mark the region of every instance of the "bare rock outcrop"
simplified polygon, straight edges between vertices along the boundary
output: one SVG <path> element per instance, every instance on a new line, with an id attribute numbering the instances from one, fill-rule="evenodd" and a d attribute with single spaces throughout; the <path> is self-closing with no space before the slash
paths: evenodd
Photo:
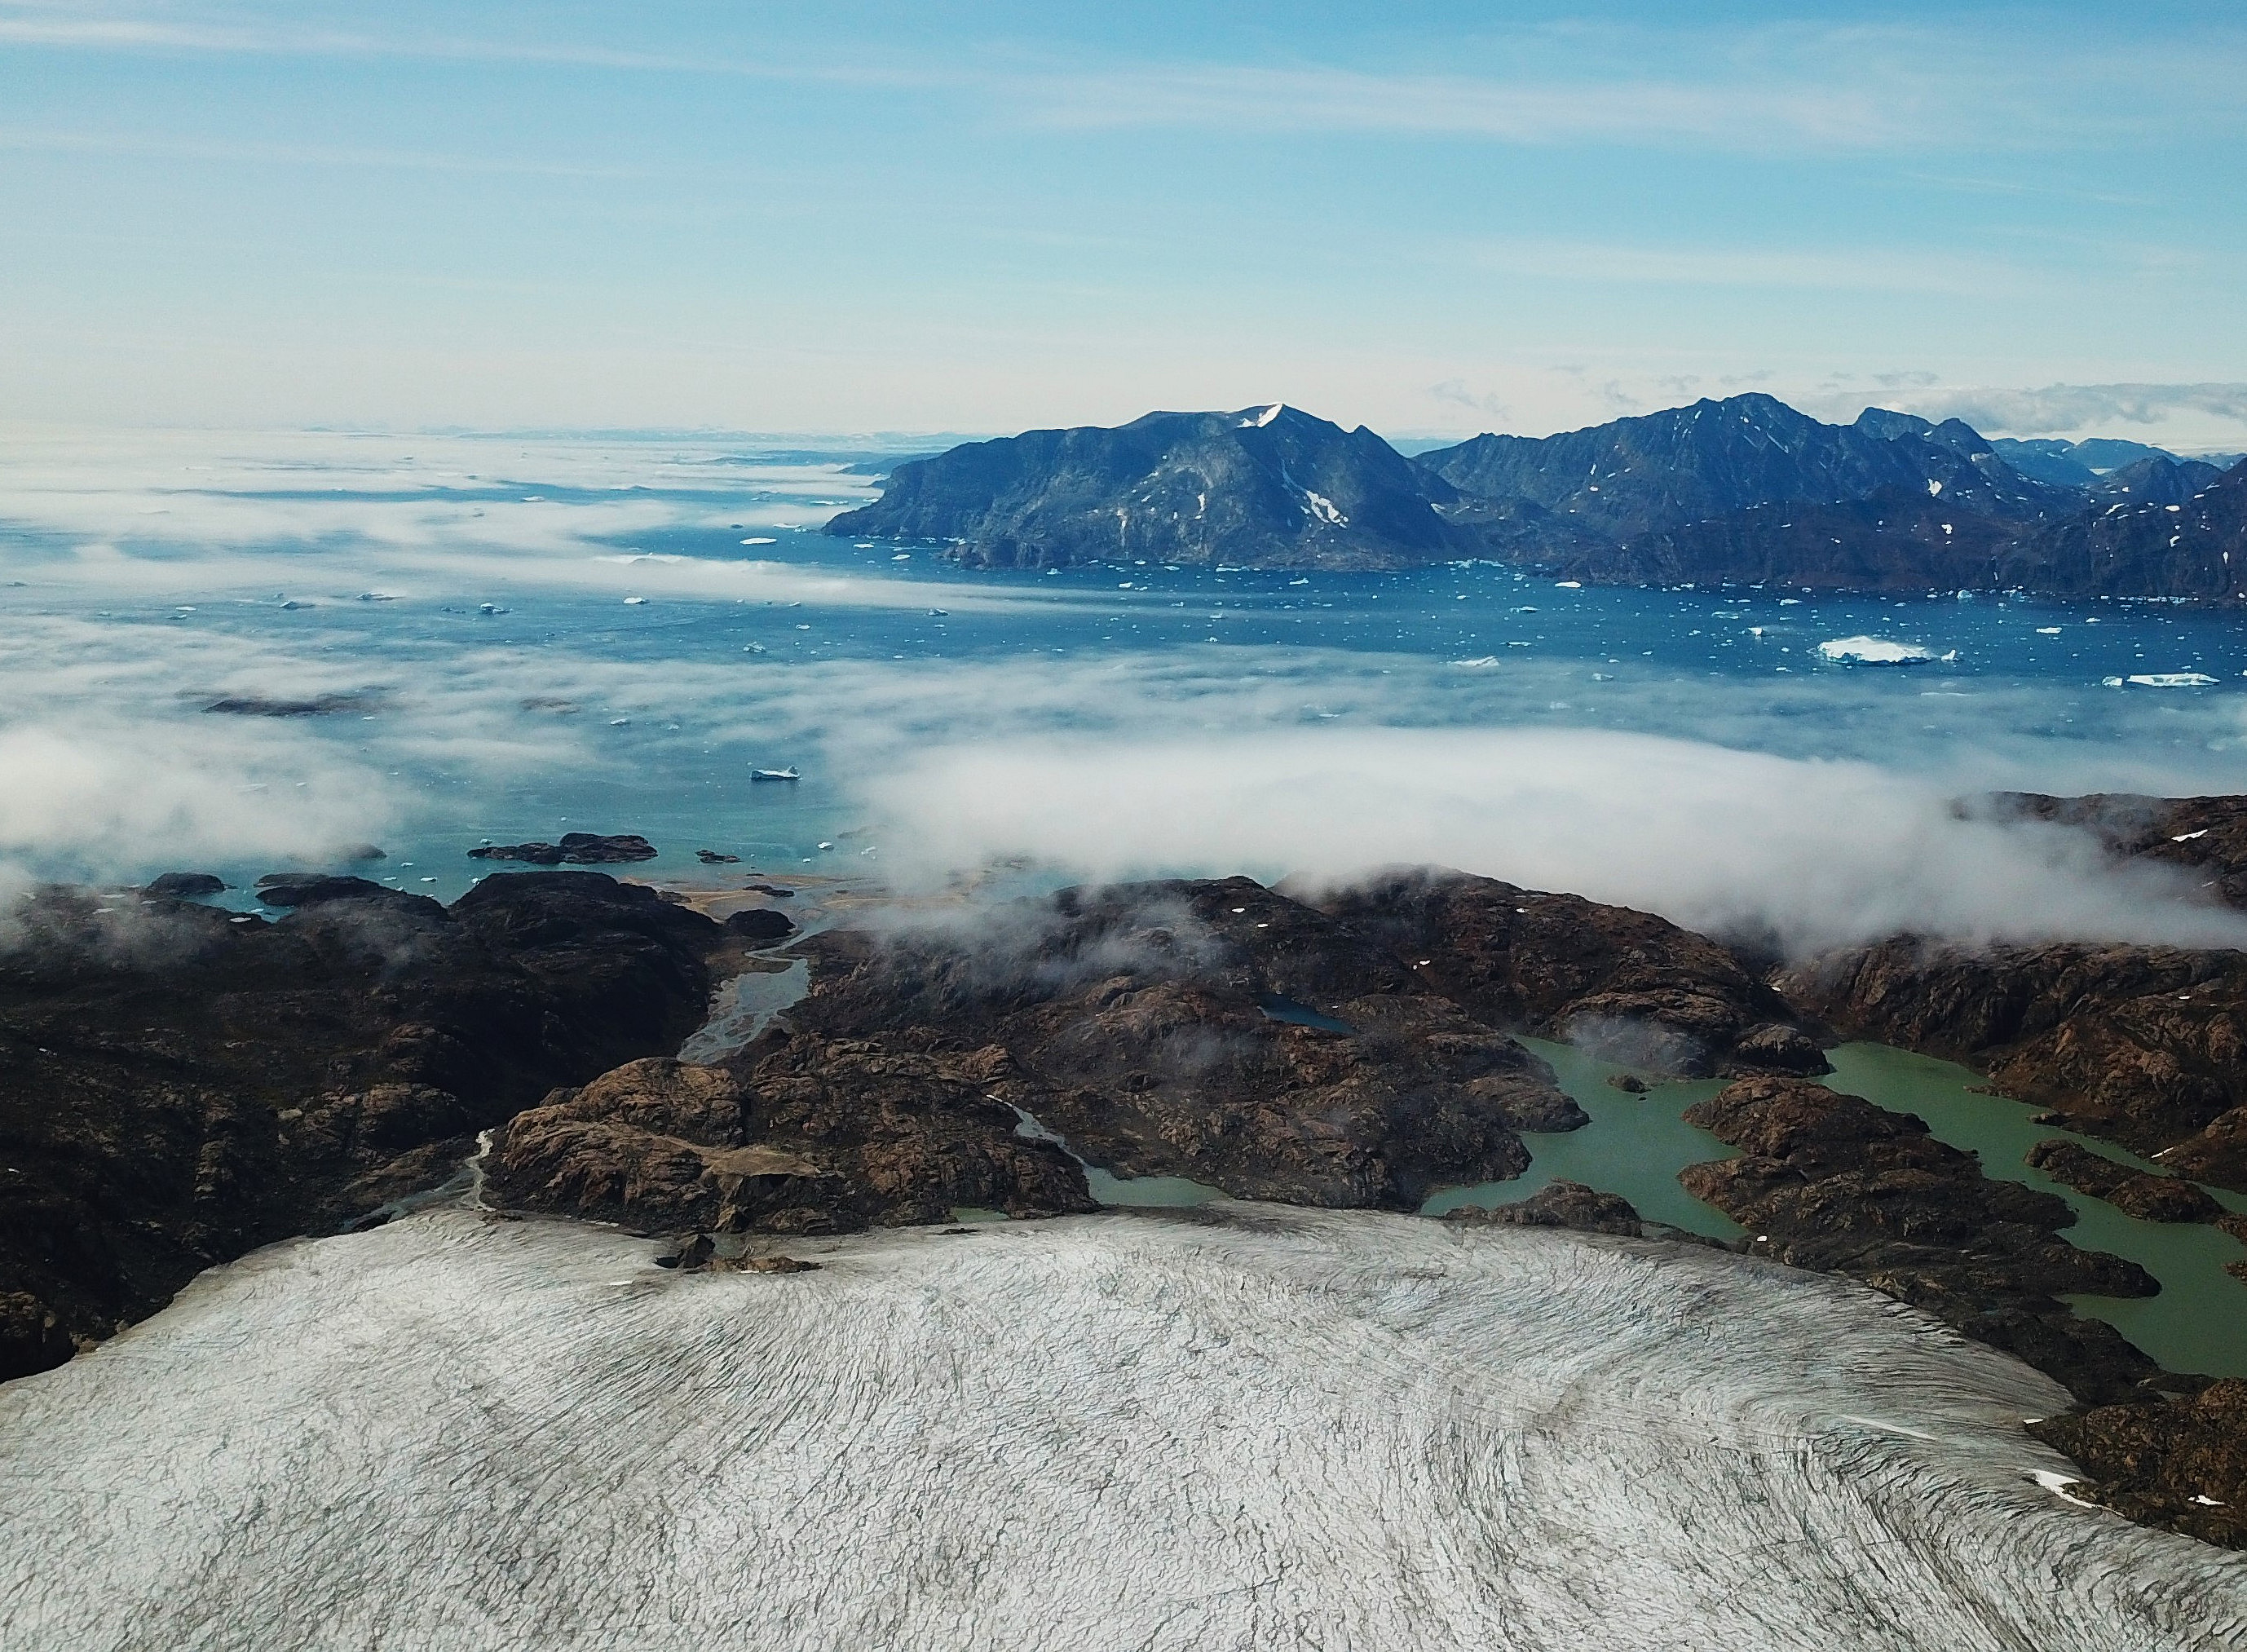
<path id="1" fill-rule="evenodd" d="M 1018 1114 L 987 1094 L 984 1077 L 998 1052 L 948 1060 L 871 1039 L 829 1039 L 775 1030 L 722 1067 L 644 1058 L 517 1115 L 494 1143 L 486 1197 L 513 1206 L 619 1222 L 648 1230 L 834 1233 L 876 1226 L 948 1221 L 955 1205 L 996 1208 L 1020 1218 L 1094 1210 L 1081 1168 L 1057 1146 L 1018 1134 Z"/>
<path id="2" fill-rule="evenodd" d="M 2029 1432 L 2075 1460 L 2089 1477 L 2068 1489 L 2091 1498 L 2139 1523 L 2182 1533 L 2221 1546 L 2247 1550 L 2247 1380 L 2182 1382 L 2182 1392 L 2146 1392 L 2121 1403 L 2096 1407 L 2030 1423 Z"/>
<path id="3" fill-rule="evenodd" d="M 1462 1206 L 1444 1213 L 1447 1220 L 1502 1225 L 1554 1227 L 1636 1238 L 1643 1237 L 1644 1227 L 1636 1208 L 1620 1195 L 1597 1191 L 1581 1183 L 1557 1179 L 1526 1199 L 1486 1209 L 1472 1205 Z"/>
<path id="4" fill-rule="evenodd" d="M 1412 970 L 1418 982 L 1486 1024 L 1576 1042 L 1651 1072 L 1690 1077 L 1775 1072 L 1816 1075 L 1829 1069 L 1818 1043 L 1793 1008 L 1726 947 L 1655 915 L 1453 871 L 1417 869 L 1394 872 L 1346 890 L 1315 895 L 1315 905 L 1387 948 Z"/>
<path id="5" fill-rule="evenodd" d="M 2073 1246 L 2059 1235 L 2077 1219 L 2063 1198 L 1984 1175 L 1975 1157 L 1934 1139 L 1923 1121 L 1800 1080 L 1767 1078 L 1743 1081 L 1687 1109 L 1684 1119 L 1742 1150 L 1741 1157 L 1689 1166 L 1678 1178 L 1687 1190 L 1748 1228 L 1747 1253 L 1857 1278 L 2046 1371 L 2091 1403 L 2128 1395 L 2158 1368 L 2107 1324 L 2074 1315 L 2056 1298 L 2063 1294 L 2155 1295 L 2159 1285 L 2133 1261 Z"/>
<path id="6" fill-rule="evenodd" d="M 2213 1223 L 2226 1214 L 2223 1207 L 2194 1183 L 2176 1178 L 2140 1172 L 2065 1139 L 2053 1138 L 2035 1144 L 2025 1157 L 2026 1163 L 2075 1190 L 2107 1201 L 2128 1215 L 2146 1220 L 2172 1223 Z"/>

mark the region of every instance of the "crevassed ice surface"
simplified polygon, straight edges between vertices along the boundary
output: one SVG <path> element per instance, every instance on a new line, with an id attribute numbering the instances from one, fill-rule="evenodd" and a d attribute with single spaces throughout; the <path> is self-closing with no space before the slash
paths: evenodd
<path id="1" fill-rule="evenodd" d="M 0 1390 L 11 1508 L 0 1543 L 0 1626 L 10 1646 L 63 1648 L 999 1648 L 1945 1649 L 2229 1649 L 2247 1635 L 2247 1561 L 2062 1501 L 2032 1478 L 2067 1470 L 2017 1425 L 2066 1403 L 2047 1380 L 1858 1287 L 1710 1253 L 1545 1232 L 1472 1231 L 1413 1219 L 1233 1205 L 1224 1219 L 1107 1215 L 942 1235 L 925 1230 L 792 1245 L 823 1271 L 790 1276 L 667 1274 L 647 1242 L 598 1228 L 431 1212 L 366 1234 L 278 1246 L 205 1276 L 165 1313 L 64 1368 Z"/>

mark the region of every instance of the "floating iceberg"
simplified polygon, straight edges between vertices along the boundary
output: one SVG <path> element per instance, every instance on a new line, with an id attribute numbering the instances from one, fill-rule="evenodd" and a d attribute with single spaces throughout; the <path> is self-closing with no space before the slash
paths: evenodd
<path id="1" fill-rule="evenodd" d="M 1827 661 L 1845 664 L 1904 666 L 1929 663 L 1938 659 L 1929 648 L 1920 645 L 1863 636 L 1824 641 L 1817 645 L 1817 653 Z"/>
<path id="2" fill-rule="evenodd" d="M 2215 686 L 2217 679 L 2197 671 L 2129 675 L 2126 679 L 2128 684 L 2157 688 L 2203 687 Z"/>

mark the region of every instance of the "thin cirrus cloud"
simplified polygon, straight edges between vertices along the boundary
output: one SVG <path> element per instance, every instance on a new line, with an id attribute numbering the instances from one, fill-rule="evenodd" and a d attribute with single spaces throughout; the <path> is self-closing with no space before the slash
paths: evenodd
<path id="1" fill-rule="evenodd" d="M 158 137 L 109 133 L 0 128 L 0 150 L 34 153 L 109 155 L 274 165 L 335 167 L 477 174 L 623 180 L 645 176 L 644 168 L 588 166 L 413 151 L 215 140 L 180 136 Z"/>
<path id="2" fill-rule="evenodd" d="M 2033 270 L 1992 258 L 1908 253 L 1871 248 L 1821 251 L 1780 248 L 1668 246 L 1528 238 L 1471 242 L 1464 256 L 1477 267 L 1509 275 L 1558 280 L 1667 287 L 1692 286 L 1847 291 L 1883 291 L 1977 297 L 1998 286 L 2018 292 L 2043 280 Z"/>
<path id="3" fill-rule="evenodd" d="M 980 41 L 973 58 L 931 53 L 905 62 L 878 39 L 833 31 L 793 39 L 761 26 L 758 38 L 710 36 L 685 49 L 569 39 L 308 27 L 292 19 L 248 13 L 141 12 L 0 0 L 0 44 L 61 50 L 441 61 L 756 79 L 960 96 L 996 124 L 1058 129 L 1194 127 L 1238 132 L 1378 134 L 1537 146 L 1592 142 L 1738 150 L 1895 151 L 1942 149 L 1969 140 L 2010 150 L 2080 144 L 2193 122 L 2203 130 L 2237 126 L 2237 79 L 2247 72 L 2247 36 L 2209 30 L 2189 44 L 2036 38 L 1987 26 L 1527 27 L 1446 43 L 1453 58 L 1491 62 L 1488 72 L 1192 58 L 1117 61 L 1122 54 Z"/>
<path id="4" fill-rule="evenodd" d="M 1016 87 L 1032 119 L 1060 128 L 1198 126 L 1234 130 L 1351 133 L 1543 146 L 1588 142 L 1691 146 L 1724 151 L 1941 151 L 1970 141 L 1997 151 L 2068 147 L 2172 128 L 2188 108 L 2211 128 L 2237 126 L 2237 76 L 2247 72 L 2247 38 L 2212 31 L 2185 47 L 2166 43 L 2052 43 L 1960 25 L 1949 28 L 1781 28 L 1741 31 L 1530 31 L 1503 43 L 1482 43 L 1487 54 L 1528 66 L 1490 72 L 1372 71 L 1320 65 L 1151 64 L 1111 71 L 1027 78 Z"/>

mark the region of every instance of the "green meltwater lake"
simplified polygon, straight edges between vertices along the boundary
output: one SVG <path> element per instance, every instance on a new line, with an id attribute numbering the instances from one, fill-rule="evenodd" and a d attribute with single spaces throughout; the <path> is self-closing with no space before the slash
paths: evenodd
<path id="1" fill-rule="evenodd" d="M 1985 1174 L 2057 1194 L 2078 1214 L 2065 1237 L 2081 1248 L 2108 1252 L 2139 1263 L 2161 1283 L 2160 1295 L 2141 1299 L 2080 1296 L 2067 1299 L 2078 1312 L 2106 1321 L 2169 1369 L 2220 1376 L 2247 1376 L 2247 1283 L 2225 1272 L 2225 1264 L 2247 1259 L 2247 1247 L 2214 1225 L 2143 1221 L 2061 1184 L 2025 1163 L 2037 1142 L 2062 1137 L 2143 1171 L 2160 1168 L 2112 1144 L 2032 1122 L 2035 1107 L 1974 1089 L 1984 1081 L 1964 1067 L 1878 1044 L 1854 1042 L 1828 1052 L 1834 1070 L 1820 1082 L 1894 1111 L 1918 1115 L 1937 1139 L 1977 1156 Z M 1526 1038 L 1593 1121 L 1575 1132 L 1526 1135 L 1533 1163 L 1519 1179 L 1442 1191 L 1425 1202 L 1423 1213 L 1435 1215 L 1461 1205 L 1517 1203 L 1554 1180 L 1573 1180 L 1629 1198 L 1646 1219 L 1709 1237 L 1736 1239 L 1744 1231 L 1725 1215 L 1689 1195 L 1675 1178 L 1687 1164 L 1736 1156 L 1733 1148 L 1684 1122 L 1684 1110 L 1725 1087 L 1716 1080 L 1655 1085 L 1642 1095 L 1625 1094 L 1606 1081 L 1625 1070 L 1567 1045 Z M 2247 1212 L 2247 1197 L 2209 1188 L 2226 1209 Z"/>

